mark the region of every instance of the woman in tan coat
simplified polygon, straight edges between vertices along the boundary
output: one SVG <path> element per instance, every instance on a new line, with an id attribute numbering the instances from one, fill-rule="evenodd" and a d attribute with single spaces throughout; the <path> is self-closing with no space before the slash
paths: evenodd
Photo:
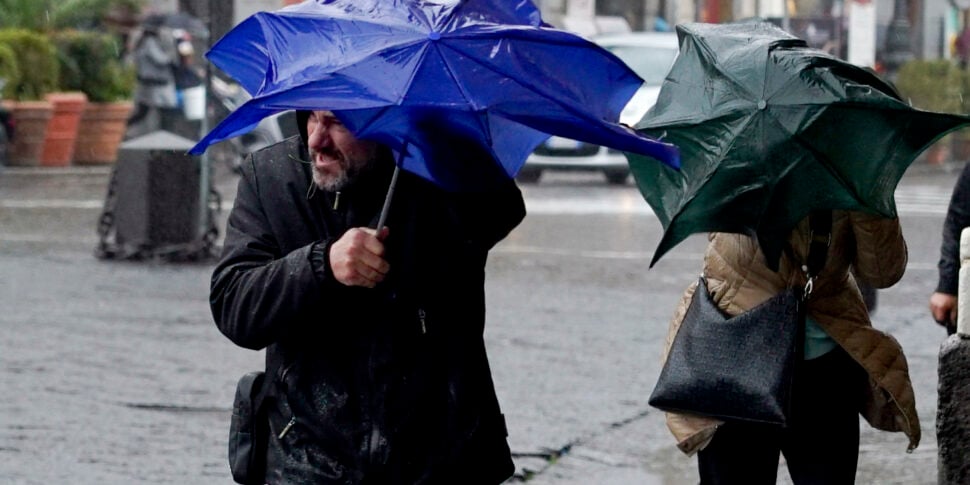
<path id="1" fill-rule="evenodd" d="M 685 454 L 697 453 L 701 484 L 775 484 L 780 453 L 784 453 L 794 484 L 838 484 L 854 482 L 859 449 L 859 412 L 877 429 L 904 432 L 909 438 L 909 450 L 916 447 L 921 436 L 906 360 L 896 339 L 872 327 L 856 280 L 881 288 L 890 287 L 902 277 L 907 261 L 906 245 L 897 219 L 888 219 L 856 212 L 832 211 L 831 241 L 826 263 L 820 272 L 806 306 L 807 311 L 804 359 L 797 366 L 790 427 L 719 421 L 698 416 L 667 413 L 667 423 Z M 756 240 L 740 234 L 711 233 L 704 261 L 704 272 L 712 297 L 721 310 L 732 316 L 750 309 L 790 286 L 803 286 L 807 281 L 801 268 L 807 255 L 811 236 L 807 217 L 793 231 L 777 272 L 769 269 Z M 687 288 L 671 323 L 664 353 L 664 360 L 695 291 L 696 283 Z"/>

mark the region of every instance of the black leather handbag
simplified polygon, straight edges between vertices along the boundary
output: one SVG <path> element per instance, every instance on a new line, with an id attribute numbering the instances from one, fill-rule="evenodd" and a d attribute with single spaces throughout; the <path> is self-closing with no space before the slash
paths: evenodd
<path id="1" fill-rule="evenodd" d="M 727 317 L 711 298 L 705 279 L 701 278 L 685 317 L 669 351 L 668 356 L 649 401 L 650 405 L 664 410 L 709 416 L 725 420 L 737 420 L 779 424 L 785 424 L 789 414 L 791 390 L 803 317 L 797 289 L 788 289 L 750 310 L 734 317 Z"/>
<path id="2" fill-rule="evenodd" d="M 803 298 L 810 294 L 815 276 L 824 264 L 830 239 L 831 212 L 811 215 L 812 239 L 806 269 L 809 283 L 803 288 L 788 288 L 756 307 L 731 318 L 720 310 L 709 293 L 706 280 L 701 277 L 695 292 L 648 403 L 661 410 L 708 416 L 727 421 L 742 421 L 785 425 L 789 422 L 792 387 L 795 377 L 795 364 L 801 358 L 804 332 L 804 315 Z"/>

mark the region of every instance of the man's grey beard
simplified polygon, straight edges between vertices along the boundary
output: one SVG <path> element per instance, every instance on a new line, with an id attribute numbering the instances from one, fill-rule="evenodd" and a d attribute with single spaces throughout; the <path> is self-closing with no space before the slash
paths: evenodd
<path id="1" fill-rule="evenodd" d="M 352 185 L 359 179 L 361 175 L 372 170 L 376 163 L 376 154 L 374 158 L 361 162 L 344 160 L 341 166 L 342 170 L 335 176 L 326 177 L 318 171 L 314 164 L 312 167 L 312 178 L 317 187 L 325 191 L 332 192 L 343 190 Z M 310 149 L 310 159 L 315 160 L 317 151 Z"/>
<path id="2" fill-rule="evenodd" d="M 317 187 L 325 191 L 334 192 L 344 189 L 350 183 L 350 178 L 346 170 L 341 171 L 336 177 L 324 177 L 315 166 L 312 171 L 313 180 Z"/>

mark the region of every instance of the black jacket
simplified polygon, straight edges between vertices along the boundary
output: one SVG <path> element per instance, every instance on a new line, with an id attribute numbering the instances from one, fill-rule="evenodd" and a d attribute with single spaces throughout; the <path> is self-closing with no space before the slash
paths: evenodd
<path id="1" fill-rule="evenodd" d="M 375 227 L 394 162 L 387 162 L 357 185 L 337 195 L 312 189 L 305 144 L 297 136 L 253 154 L 244 165 L 235 204 L 228 222 L 224 253 L 213 275 L 210 304 L 218 328 L 237 345 L 253 349 L 266 348 L 267 373 L 273 380 L 269 401 L 270 436 L 267 483 L 401 484 L 500 483 L 514 471 L 484 347 L 484 268 L 488 251 L 523 219 L 525 211 L 520 193 L 511 180 L 491 193 L 451 194 L 405 171 L 401 174 L 387 221 L 390 234 L 385 244 L 391 269 L 386 280 L 374 289 L 345 287 L 334 279 L 326 259 L 329 245 L 351 227 Z"/>
<path id="2" fill-rule="evenodd" d="M 938 292 L 956 295 L 958 291 L 958 287 L 960 263 L 960 236 L 963 228 L 970 226 L 970 164 L 966 164 L 963 169 L 954 188 L 949 205 L 943 228 L 940 259 L 938 264 L 939 278 L 936 290 Z"/>

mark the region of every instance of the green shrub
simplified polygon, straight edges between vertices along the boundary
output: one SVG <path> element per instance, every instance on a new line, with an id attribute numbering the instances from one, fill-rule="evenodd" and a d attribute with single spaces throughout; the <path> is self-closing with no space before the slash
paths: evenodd
<path id="1" fill-rule="evenodd" d="M 50 6 L 51 23 L 54 29 L 99 29 L 104 27 L 104 19 L 113 12 L 117 14 L 124 11 L 134 15 L 141 11 L 142 6 L 147 2 L 143 0 L 45 0 Z"/>
<path id="2" fill-rule="evenodd" d="M 47 1 L 29 0 L 0 0 L 0 12 L 4 13 L 0 17 L 0 28 L 20 28 L 38 31 L 42 30 L 46 25 L 48 17 L 46 13 Z"/>
<path id="3" fill-rule="evenodd" d="M 4 91 L 10 93 L 12 98 L 19 100 L 40 100 L 48 93 L 58 89 L 59 69 L 56 50 L 52 42 L 44 35 L 24 29 L 2 29 L 0 33 L 0 45 L 5 45 L 15 54 L 20 76 L 17 82 Z"/>
<path id="4" fill-rule="evenodd" d="M 121 44 L 115 36 L 101 32 L 68 30 L 56 33 L 52 38 L 57 49 L 60 68 L 59 88 L 66 91 L 80 91 L 85 93 L 91 102 L 112 102 L 130 98 L 134 85 L 134 75 L 131 69 L 123 65 L 120 60 L 121 52 Z"/>
<path id="5" fill-rule="evenodd" d="M 8 45 L 0 44 L 0 79 L 3 79 L 5 87 L 0 93 L 0 98 L 13 98 L 15 86 L 19 84 L 20 76 L 20 72 L 16 56 L 12 49 Z"/>
<path id="6" fill-rule="evenodd" d="M 109 14 L 123 12 L 138 13 L 145 0 L 0 0 L 0 28 L 22 28 L 39 32 L 73 28 L 96 29 L 103 27 L 104 20 Z"/>
<path id="7" fill-rule="evenodd" d="M 897 75 L 896 85 L 904 100 L 909 102 L 913 107 L 925 110 L 948 113 L 966 113 L 970 100 L 964 101 L 963 94 L 968 82 L 967 73 L 949 60 L 915 60 L 907 63 L 901 67 Z"/>

